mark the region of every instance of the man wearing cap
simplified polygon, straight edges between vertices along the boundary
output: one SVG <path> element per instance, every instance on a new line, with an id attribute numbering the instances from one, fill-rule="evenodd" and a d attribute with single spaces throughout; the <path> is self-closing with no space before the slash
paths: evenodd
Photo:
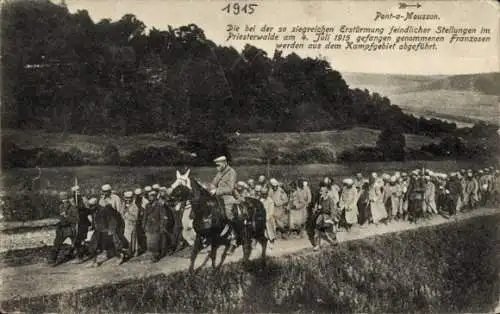
<path id="1" fill-rule="evenodd" d="M 258 178 L 257 184 L 258 184 L 262 187 L 266 186 L 268 182 L 267 181 L 266 177 L 264 175 L 260 175 Z"/>
<path id="2" fill-rule="evenodd" d="M 355 186 L 354 188 L 354 179 L 348 178 L 343 181 L 343 186 L 339 202 L 339 208 L 340 212 L 344 219 L 346 226 L 348 232 L 353 225 L 358 223 L 358 209 L 357 204 L 358 198 L 357 194 L 359 194 Z"/>
<path id="3" fill-rule="evenodd" d="M 500 203 L 500 170 L 494 170 L 492 181 L 492 195 L 493 203 L 497 205 Z"/>
<path id="4" fill-rule="evenodd" d="M 269 242 L 269 248 L 271 249 L 273 248 L 276 236 L 275 212 L 274 209 L 274 202 L 269 193 L 269 189 L 265 186 L 260 192 L 261 197 L 260 199 L 266 211 L 266 236 Z"/>
<path id="5" fill-rule="evenodd" d="M 369 205 L 372 222 L 377 225 L 383 219 L 387 218 L 387 213 L 383 201 L 383 183 L 379 179 L 376 173 L 372 173 L 370 179 L 369 178 L 368 197 Z"/>
<path id="6" fill-rule="evenodd" d="M 134 190 L 135 197 L 134 202 L 138 209 L 138 215 L 137 222 L 135 228 L 136 233 L 137 247 L 135 253 L 136 256 L 141 254 L 146 251 L 147 247 L 145 234 L 144 229 L 142 223 L 144 216 L 144 212 L 146 207 L 149 202 L 146 196 L 144 196 L 142 188 L 138 188 Z"/>
<path id="7" fill-rule="evenodd" d="M 151 255 L 151 262 L 155 263 L 159 261 L 161 257 L 162 250 L 162 227 L 165 225 L 162 221 L 168 218 L 166 211 L 166 207 L 160 201 L 157 196 L 157 192 L 153 190 L 148 193 L 148 198 L 149 202 L 145 210 L 144 219 L 143 224 L 146 235 L 147 243 L 147 248 Z"/>
<path id="8" fill-rule="evenodd" d="M 362 173 L 357 173 L 354 182 L 354 186 L 357 190 L 359 195 L 360 192 L 361 194 L 361 190 L 363 183 L 364 180 L 363 175 Z"/>
<path id="9" fill-rule="evenodd" d="M 436 203 L 436 188 L 434 183 L 429 175 L 425 175 L 424 178 L 425 185 L 424 196 L 423 213 L 428 217 L 431 215 L 436 214 L 438 213 Z"/>
<path id="10" fill-rule="evenodd" d="M 58 254 L 61 249 L 64 242 L 67 238 L 71 239 L 74 247 L 79 245 L 75 242 L 77 234 L 77 226 L 79 217 L 79 213 L 77 208 L 74 204 L 70 202 L 68 192 L 60 192 L 59 195 L 60 202 L 59 209 L 59 220 L 57 224 L 56 231 L 56 236 L 53 243 L 53 247 L 49 259 L 49 264 L 55 265 L 57 262 L 57 258 Z M 73 249 L 67 254 L 66 259 L 71 257 Z M 78 249 L 80 247 L 75 247 Z"/>
<path id="11" fill-rule="evenodd" d="M 320 196 L 317 203 L 315 206 L 315 212 L 313 218 L 316 217 L 314 222 L 316 227 L 315 230 L 308 230 L 309 239 L 315 250 L 319 250 L 321 243 L 321 239 L 324 239 L 331 244 L 335 244 L 336 242 L 335 224 L 338 223 L 338 218 L 339 214 L 337 205 L 334 204 L 328 193 L 328 189 L 324 183 L 320 183 Z M 319 236 L 315 237 L 316 232 L 317 231 Z"/>
<path id="12" fill-rule="evenodd" d="M 479 185 L 476 179 L 473 174 L 472 170 L 469 170 L 464 181 L 464 193 L 463 202 L 464 208 L 466 208 L 470 210 L 474 209 L 476 206 L 478 201 L 478 197 Z"/>
<path id="13" fill-rule="evenodd" d="M 245 201 L 245 197 L 248 197 L 249 195 L 248 190 L 248 186 L 245 182 L 241 181 L 238 181 L 235 188 L 234 194 L 236 201 L 236 202 L 241 203 Z"/>
<path id="14" fill-rule="evenodd" d="M 133 198 L 134 194 L 132 191 L 125 191 L 124 194 L 124 202 L 121 214 L 123 218 L 124 222 L 124 235 L 129 243 L 128 257 L 132 256 L 136 253 L 137 245 L 136 227 L 139 217 L 139 209 L 135 203 Z"/>
<path id="15" fill-rule="evenodd" d="M 101 198 L 99 201 L 99 205 L 102 207 L 107 206 L 105 205 L 110 204 L 116 211 L 121 212 L 121 208 L 122 204 L 120 198 L 116 194 L 112 193 L 112 190 L 110 185 L 108 184 L 104 184 L 101 188 L 102 194 Z"/>
<path id="16" fill-rule="evenodd" d="M 458 177 L 456 173 L 451 173 L 449 179 L 445 185 L 445 207 L 449 215 L 454 215 L 460 210 L 461 204 L 462 186 Z"/>
<path id="17" fill-rule="evenodd" d="M 88 217 L 90 214 L 88 207 L 88 201 L 80 192 L 80 187 L 76 185 L 71 188 L 72 196 L 69 200 L 70 203 L 77 208 L 78 212 L 77 234 L 74 240 L 73 247 L 77 248 L 77 254 L 80 259 L 84 258 L 83 257 L 83 244 L 87 237 L 89 227 L 91 226 L 91 222 L 90 222 Z"/>
<path id="18" fill-rule="evenodd" d="M 491 190 L 492 184 L 492 179 L 489 173 L 491 169 L 487 168 L 486 168 L 482 171 L 480 171 L 480 175 L 478 180 L 479 188 L 479 194 L 480 202 L 481 206 L 486 206 L 488 201 Z"/>
<path id="19" fill-rule="evenodd" d="M 251 197 L 255 197 L 255 183 L 254 179 L 248 179 L 247 183 L 249 196 Z"/>
<path id="20" fill-rule="evenodd" d="M 402 216 L 401 208 L 402 209 L 401 203 L 402 201 L 402 195 L 401 186 L 398 182 L 398 178 L 395 176 L 390 176 L 389 183 L 386 187 L 384 191 L 388 197 L 386 205 L 388 212 L 390 212 L 389 219 L 400 219 Z"/>
<path id="21" fill-rule="evenodd" d="M 224 212 L 226 217 L 233 226 L 233 234 L 231 247 L 231 251 L 234 251 L 235 247 L 236 234 L 235 225 L 236 220 L 234 208 L 236 201 L 235 197 L 233 196 L 234 190 L 237 180 L 237 172 L 231 167 L 230 167 L 225 156 L 222 156 L 215 159 L 214 160 L 217 169 L 217 173 L 211 183 L 212 189 L 210 193 L 222 199 L 224 204 Z"/>
<path id="22" fill-rule="evenodd" d="M 290 227 L 289 219 L 286 209 L 289 200 L 287 195 L 283 188 L 279 186 L 279 182 L 274 178 L 269 179 L 269 186 L 268 193 L 270 197 L 274 203 L 274 213 L 276 228 L 281 234 L 282 238 L 286 232 L 287 226 Z M 289 214 L 293 217 L 289 217 L 293 224 L 294 223 L 293 216 L 293 212 Z"/>

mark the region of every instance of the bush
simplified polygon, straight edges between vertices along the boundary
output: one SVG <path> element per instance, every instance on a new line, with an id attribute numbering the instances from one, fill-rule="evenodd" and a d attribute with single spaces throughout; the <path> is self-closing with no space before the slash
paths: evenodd
<path id="1" fill-rule="evenodd" d="M 168 146 L 164 146 L 162 147 L 148 147 L 137 150 L 128 155 L 126 159 L 129 165 L 138 166 L 159 166 L 178 165 L 187 164 L 191 163 L 193 158 L 182 153 L 176 148 Z"/>
<path id="2" fill-rule="evenodd" d="M 23 149 L 11 142 L 7 141 L 2 142 L 2 168 L 30 168 L 38 166 L 43 167 L 74 166 L 79 166 L 85 164 L 82 153 L 78 148 L 72 147 L 69 152 L 65 152 L 54 149 L 46 148 Z"/>
<path id="3" fill-rule="evenodd" d="M 105 148 L 102 154 L 102 160 L 103 164 L 108 165 L 119 165 L 120 163 L 120 155 L 118 150 L 117 147 L 112 144 L 108 144 Z"/>
<path id="4" fill-rule="evenodd" d="M 352 149 L 345 150 L 339 154 L 338 159 L 341 162 L 372 162 L 383 161 L 384 157 L 383 153 L 379 149 L 374 147 L 363 146 Z"/>
<path id="5" fill-rule="evenodd" d="M 44 194 L 40 193 L 35 193 L 33 194 L 16 194 L 12 196 L 6 196 L 1 199 L 5 202 L 4 203 L 2 208 L 5 221 L 28 221 L 56 217 L 58 213 L 59 200 L 57 195 Z"/>
<path id="6" fill-rule="evenodd" d="M 332 163 L 336 162 L 336 158 L 335 153 L 331 150 L 327 148 L 311 148 L 295 152 L 281 154 L 279 158 L 279 163 L 284 164 L 303 164 L 316 163 L 325 164 Z"/>

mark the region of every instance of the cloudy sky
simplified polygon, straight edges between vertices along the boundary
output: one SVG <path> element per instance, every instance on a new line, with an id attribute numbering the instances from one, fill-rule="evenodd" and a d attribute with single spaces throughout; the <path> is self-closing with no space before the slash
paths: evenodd
<path id="1" fill-rule="evenodd" d="M 236 24 L 242 26 L 255 24 L 258 29 L 265 25 L 276 27 L 281 26 L 306 26 L 323 25 L 338 28 L 342 25 L 389 28 L 393 26 L 425 26 L 433 28 L 440 26 L 490 28 L 492 40 L 488 43 L 472 43 L 442 44 L 437 51 L 404 52 L 400 51 L 382 52 L 349 51 L 345 50 L 300 50 L 295 52 L 302 56 L 316 57 L 320 54 L 328 59 L 333 67 L 342 72 L 394 73 L 407 74 L 458 74 L 500 71 L 499 60 L 500 47 L 499 28 L 500 6 L 494 1 L 422 1 L 422 8 L 401 10 L 398 6 L 399 1 L 301 1 L 297 0 L 241 1 L 241 3 L 258 3 L 254 14 L 229 15 L 221 9 L 230 2 L 222 1 L 194 0 L 190 1 L 160 0 L 65 0 L 71 13 L 84 9 L 88 11 L 95 23 L 104 18 L 118 19 L 128 13 L 134 14 L 150 28 L 167 29 L 168 25 L 175 27 L 195 23 L 203 29 L 208 38 L 220 45 L 233 46 L 240 51 L 247 41 L 227 41 L 227 24 Z M 394 20 L 374 21 L 377 12 L 399 14 L 406 14 L 407 10 L 428 14 L 439 14 L 439 21 L 411 21 L 403 22 Z M 272 56 L 276 43 L 259 41 L 250 43 L 265 50 Z M 285 50 L 286 55 L 293 50 Z"/>

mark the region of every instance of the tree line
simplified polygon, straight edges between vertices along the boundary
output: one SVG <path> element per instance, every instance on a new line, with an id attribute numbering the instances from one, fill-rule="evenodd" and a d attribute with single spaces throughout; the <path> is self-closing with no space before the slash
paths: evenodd
<path id="1" fill-rule="evenodd" d="M 232 132 L 273 132 L 314 131 L 362 126 L 378 129 L 393 129 L 399 132 L 437 136 L 455 134 L 458 130 L 456 124 L 434 119 L 419 118 L 406 114 L 386 97 L 366 90 L 349 88 L 339 72 L 321 58 L 302 58 L 294 53 L 285 56 L 277 49 L 272 56 L 255 46 L 248 45 L 240 52 L 233 48 L 218 45 L 207 38 L 201 28 L 194 24 L 161 30 L 154 28 L 146 33 L 146 25 L 132 14 L 124 15 L 118 22 L 107 19 L 94 22 L 85 9 L 72 14 L 64 5 L 43 1 L 7 1 L 3 3 L 1 14 L 2 45 L 1 50 L 3 78 L 2 83 L 2 124 L 4 128 L 35 129 L 86 134 L 112 134 L 129 135 L 139 133 L 168 132 L 187 135 L 186 149 L 214 147 L 219 151 L 226 149 L 225 134 Z"/>

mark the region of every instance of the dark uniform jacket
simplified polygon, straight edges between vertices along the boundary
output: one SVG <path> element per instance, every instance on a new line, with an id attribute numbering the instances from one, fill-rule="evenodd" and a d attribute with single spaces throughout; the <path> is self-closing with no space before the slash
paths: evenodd
<path id="1" fill-rule="evenodd" d="M 164 202 L 160 200 L 156 200 L 151 203 L 147 204 L 144 211 L 143 222 L 144 229 L 146 233 L 160 233 L 164 231 L 166 227 L 168 218 L 167 209 Z"/>
<path id="2" fill-rule="evenodd" d="M 75 225 L 75 227 L 79 220 L 79 213 L 78 209 L 75 205 L 68 201 L 68 202 L 61 203 L 59 206 L 59 225 L 62 226 L 68 226 Z"/>

